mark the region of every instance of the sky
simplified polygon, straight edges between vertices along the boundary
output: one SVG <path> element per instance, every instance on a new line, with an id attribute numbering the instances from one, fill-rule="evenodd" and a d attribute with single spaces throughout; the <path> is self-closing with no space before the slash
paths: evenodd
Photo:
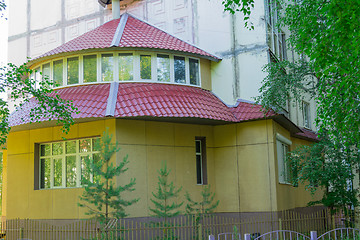
<path id="1" fill-rule="evenodd" d="M 0 18 L 0 65 L 2 65 L 6 63 L 7 59 L 7 46 L 8 28 L 8 20 L 6 20 L 6 14 L 5 12 L 5 17 Z M 7 0 L 4 2 L 8 2 L 8 0 Z"/>

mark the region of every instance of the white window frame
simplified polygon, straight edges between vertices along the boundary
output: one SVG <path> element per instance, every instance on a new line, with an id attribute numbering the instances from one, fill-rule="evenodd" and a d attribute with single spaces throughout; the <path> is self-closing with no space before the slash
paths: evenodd
<path id="1" fill-rule="evenodd" d="M 39 172 L 38 176 L 39 184 L 39 190 L 43 190 L 67 188 L 77 188 L 82 187 L 81 182 L 81 176 L 82 178 L 81 169 L 81 157 L 95 154 L 99 154 L 99 151 L 93 151 L 93 139 L 99 139 L 99 137 L 91 137 L 93 138 L 72 139 L 74 140 L 60 141 L 56 142 L 42 143 L 38 145 L 39 153 Z M 66 186 L 66 156 L 76 156 L 76 186 L 70 187 Z M 41 185 L 42 181 L 41 176 L 41 159 L 50 159 L 50 188 L 42 188 Z M 62 182 L 61 186 L 54 186 L 54 159 L 62 159 Z M 91 146 L 90 145 L 91 152 L 80 152 L 79 143 L 82 140 L 90 140 Z M 66 142 L 71 142 L 76 141 L 76 153 L 66 153 Z M 52 145 L 58 143 L 62 143 L 63 152 L 59 155 L 52 155 L 53 149 Z M 41 145 L 50 145 L 50 156 L 41 156 Z M 90 173 L 90 181 L 94 178 Z"/>
<path id="2" fill-rule="evenodd" d="M 63 60 L 63 85 L 58 87 L 76 86 L 79 85 L 88 84 L 109 83 L 101 81 L 101 56 L 104 54 L 112 54 L 113 56 L 114 67 L 113 68 L 113 81 L 119 82 L 119 58 L 119 54 L 124 53 L 132 54 L 133 58 L 133 80 L 129 80 L 121 81 L 120 82 L 152 82 L 182 85 L 188 85 L 192 86 L 201 87 L 202 83 L 201 74 L 201 59 L 199 58 L 186 56 L 178 54 L 163 52 L 134 51 L 126 51 L 122 52 L 118 51 L 106 51 L 102 52 L 90 52 L 82 54 L 78 54 L 54 59 L 35 66 L 34 65 L 33 69 L 38 69 L 42 70 L 43 65 L 50 63 L 50 79 L 53 80 L 53 61 Z M 97 59 L 97 78 L 95 82 L 84 83 L 84 68 L 83 57 L 89 55 L 96 55 Z M 157 55 L 159 54 L 165 55 L 169 56 L 170 62 L 170 82 L 159 82 L 157 79 Z M 79 70 L 78 83 L 69 85 L 67 82 L 68 70 L 67 72 L 68 58 L 78 58 L 79 64 L 78 63 Z M 174 58 L 175 56 L 184 57 L 185 59 L 185 83 L 175 83 Z M 140 55 L 151 55 L 151 79 L 140 79 Z M 199 84 L 197 85 L 190 84 L 190 66 L 189 59 L 193 59 L 198 61 Z"/>
<path id="3" fill-rule="evenodd" d="M 286 160 L 286 155 L 289 150 L 292 143 L 290 140 L 278 133 L 276 135 L 276 147 L 277 151 L 278 171 L 278 179 L 280 184 L 291 184 L 290 173 L 290 168 L 289 164 Z"/>
<path id="4" fill-rule="evenodd" d="M 302 110 L 303 120 L 303 124 L 304 128 L 310 129 L 311 128 L 310 111 L 310 103 L 305 101 L 303 101 L 302 104 Z"/>
<path id="5" fill-rule="evenodd" d="M 279 12 L 276 9 L 278 8 L 277 4 L 280 4 L 273 0 L 265 0 L 265 8 L 266 22 L 267 40 L 269 48 L 269 49 L 273 55 L 277 57 L 280 61 L 285 60 L 287 60 L 286 36 L 283 30 L 282 30 L 277 27 L 278 21 L 278 16 Z M 279 8 L 281 9 L 281 5 Z"/>

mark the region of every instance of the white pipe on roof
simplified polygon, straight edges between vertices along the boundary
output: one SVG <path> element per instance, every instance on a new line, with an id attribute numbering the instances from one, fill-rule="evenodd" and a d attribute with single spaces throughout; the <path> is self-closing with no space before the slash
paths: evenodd
<path id="1" fill-rule="evenodd" d="M 113 19 L 119 19 L 120 17 L 120 0 L 112 0 L 112 15 Z"/>

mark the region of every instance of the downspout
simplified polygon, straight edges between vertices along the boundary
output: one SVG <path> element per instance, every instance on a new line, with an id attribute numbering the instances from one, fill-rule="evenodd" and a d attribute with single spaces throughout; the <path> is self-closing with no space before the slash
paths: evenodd
<path id="1" fill-rule="evenodd" d="M 233 65 L 234 71 L 233 78 L 234 76 L 233 85 L 233 101 L 237 101 L 238 98 L 240 98 L 240 68 L 236 52 L 237 41 L 236 36 L 236 18 L 235 14 L 231 14 L 230 18 L 232 31 L 232 40 L 231 52 L 233 57 Z"/>

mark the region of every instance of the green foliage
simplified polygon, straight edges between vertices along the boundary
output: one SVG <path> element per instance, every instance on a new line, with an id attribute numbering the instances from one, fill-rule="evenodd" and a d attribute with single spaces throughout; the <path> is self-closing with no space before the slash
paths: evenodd
<path id="1" fill-rule="evenodd" d="M 175 201 L 183 187 L 176 189 L 172 181 L 169 182 L 168 178 L 172 170 L 168 170 L 166 162 L 163 162 L 161 167 L 158 171 L 159 176 L 158 177 L 158 186 L 156 192 L 152 192 L 153 198 L 151 198 L 151 202 L 154 204 L 154 208 L 150 208 L 150 210 L 155 216 L 159 218 L 163 218 L 165 223 L 167 222 L 167 218 L 175 217 L 181 214 L 181 210 L 177 210 L 183 205 L 183 202 L 177 204 Z"/>
<path id="2" fill-rule="evenodd" d="M 62 99 L 57 95 L 53 93 L 51 88 L 55 84 L 46 77 L 41 81 L 35 81 L 35 79 L 27 77 L 36 71 L 28 68 L 26 64 L 19 66 L 10 63 L 6 66 L 0 67 L 0 93 L 10 92 L 10 100 L 16 103 L 15 107 L 26 107 L 31 97 L 35 98 L 38 105 L 31 109 L 29 117 L 31 122 L 39 122 L 43 118 L 47 118 L 50 120 L 56 119 L 58 124 L 62 124 L 62 131 L 67 134 L 70 129 L 70 127 L 74 122 L 72 116 L 77 110 L 73 105 L 71 101 L 67 101 Z M 10 114 L 8 101 L 7 102 L 0 98 L 0 145 L 5 143 L 7 135 L 11 129 L 7 120 Z"/>
<path id="3" fill-rule="evenodd" d="M 4 11 L 6 8 L 5 0 L 0 0 L 0 18 L 4 16 L 5 15 L 1 12 Z"/>
<path id="4" fill-rule="evenodd" d="M 223 0 L 222 3 L 224 7 L 224 10 L 229 12 L 233 14 L 235 14 L 235 12 L 240 12 L 244 15 L 245 27 L 251 30 L 255 29 L 254 28 L 253 24 L 250 21 L 251 10 L 254 8 L 254 0 Z"/>
<path id="5" fill-rule="evenodd" d="M 354 190 L 350 185 L 354 177 L 354 173 L 353 170 L 359 160 L 358 149 L 354 148 L 348 148 L 344 145 L 331 141 L 324 133 L 320 137 L 321 141 L 313 144 L 309 146 L 303 145 L 290 152 L 287 158 L 290 164 L 292 172 L 292 180 L 294 184 L 301 183 L 313 194 L 319 189 L 324 191 L 322 198 L 318 201 L 310 202 L 310 205 L 321 203 L 335 211 L 342 210 L 346 211 L 347 207 L 358 205 L 357 190 Z"/>
<path id="6" fill-rule="evenodd" d="M 214 203 L 215 193 L 212 193 L 210 189 L 210 185 L 206 186 L 203 186 L 203 188 L 201 194 L 201 200 L 199 201 L 195 201 L 193 200 L 188 192 L 186 192 L 185 197 L 188 203 L 186 205 L 186 213 L 192 215 L 193 215 L 194 225 L 198 228 L 193 237 L 193 239 L 199 239 L 199 238 L 198 234 L 200 221 L 207 215 L 211 214 L 218 205 L 219 204 L 219 200 L 215 202 Z"/>
<path id="7" fill-rule="evenodd" d="M 186 192 L 185 197 L 188 202 L 186 206 L 186 213 L 189 214 L 193 214 L 199 216 L 203 216 L 203 215 L 212 213 L 214 209 L 218 206 L 219 202 L 219 200 L 215 202 L 214 203 L 215 193 L 212 193 L 210 189 L 210 185 L 207 186 L 203 186 L 203 188 L 201 194 L 202 199 L 199 201 L 195 201 L 193 200 L 188 192 Z"/>
<path id="8" fill-rule="evenodd" d="M 96 148 L 100 150 L 99 159 L 85 159 L 86 166 L 88 166 L 90 173 L 93 177 L 93 180 L 88 178 L 83 178 L 84 190 L 83 195 L 79 197 L 82 202 L 79 206 L 87 208 L 86 214 L 92 216 L 100 222 L 102 226 L 106 225 L 109 222 L 110 218 L 123 218 L 127 216 L 125 208 L 137 202 L 139 199 L 126 200 L 123 196 L 127 193 L 134 191 L 135 179 L 130 179 L 130 182 L 122 186 L 115 183 L 117 177 L 127 171 L 126 165 L 128 164 L 127 156 L 116 166 L 110 161 L 113 155 L 120 150 L 117 143 L 115 144 L 112 143 L 112 135 L 109 135 L 108 130 L 105 131 L 100 142 Z"/>
<path id="9" fill-rule="evenodd" d="M 286 2 L 279 0 L 273 0 L 281 3 L 280 27 L 286 26 L 290 33 L 288 42 L 295 52 L 302 56 L 304 60 L 292 63 L 287 61 L 268 64 L 264 69 L 269 75 L 263 80 L 263 85 L 260 89 L 260 96 L 255 100 L 267 109 L 272 107 L 279 112 L 289 96 L 292 102 L 300 102 L 306 92 L 316 101 L 317 107 L 316 123 L 322 141 L 309 147 L 304 146 L 293 152 L 290 158 L 293 165 L 293 172 L 298 174 L 297 180 L 306 184 L 307 188 L 312 192 L 320 188 L 326 189 L 320 203 L 335 209 L 344 208 L 349 205 L 358 206 L 356 198 L 359 189 L 351 189 L 349 186 L 353 178 L 353 171 L 358 168 L 360 156 L 359 148 L 360 136 L 358 132 L 360 128 L 360 87 L 360 60 L 358 56 L 360 52 L 360 45 L 355 43 L 360 40 L 359 23 L 360 17 L 360 2 L 356 0 L 350 0 L 345 3 L 339 0 L 307 0 Z"/>

